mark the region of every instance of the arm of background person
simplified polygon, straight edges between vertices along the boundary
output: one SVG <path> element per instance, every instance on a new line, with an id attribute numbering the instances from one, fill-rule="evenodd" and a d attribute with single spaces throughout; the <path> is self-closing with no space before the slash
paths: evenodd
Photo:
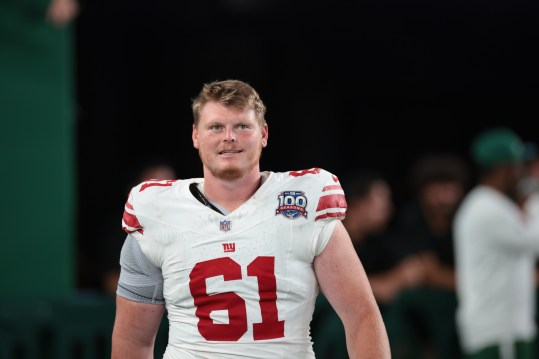
<path id="1" fill-rule="evenodd" d="M 125 358 L 134 359 L 149 359 L 153 358 L 155 338 L 166 306 L 159 304 L 152 304 L 136 302 L 117 296 L 116 299 L 116 315 L 112 338 L 112 354 L 111 359 L 121 359 Z"/>
<path id="2" fill-rule="evenodd" d="M 354 249 L 350 238 L 342 223 L 338 221 L 330 240 L 325 249 L 315 258 L 314 266 L 321 290 L 327 298 L 341 319 L 345 329 L 348 352 L 351 359 L 382 359 L 391 357 L 389 343 L 386 330 L 377 304 L 374 297 L 368 280 L 362 265 Z"/>
<path id="3" fill-rule="evenodd" d="M 391 268 L 383 272 L 372 274 L 368 276 L 373 293 L 378 303 L 388 304 L 394 300 L 403 289 L 417 286 L 423 283 L 426 278 L 425 266 L 418 255 L 409 255 Z"/>
<path id="4" fill-rule="evenodd" d="M 454 268 L 448 267 L 450 266 L 444 264 L 437 258 L 436 254 L 430 251 L 420 254 L 420 256 L 423 265 L 427 283 L 433 287 L 441 289 L 450 290 L 455 290 L 456 284 L 456 277 Z"/>
<path id="5" fill-rule="evenodd" d="M 507 251 L 532 252 L 539 254 L 539 207 L 537 207 L 539 197 L 535 197 L 526 204 L 525 209 L 519 217 L 506 215 L 508 214 L 500 209 L 495 212 L 491 211 L 484 211 L 481 216 L 477 218 L 473 224 L 473 230 L 488 236 L 492 245 L 497 245 Z"/>

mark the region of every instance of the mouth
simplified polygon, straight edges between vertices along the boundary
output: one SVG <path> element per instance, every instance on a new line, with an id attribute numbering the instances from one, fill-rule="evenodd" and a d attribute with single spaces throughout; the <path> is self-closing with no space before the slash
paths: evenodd
<path id="1" fill-rule="evenodd" d="M 238 154 L 242 152 L 241 150 L 226 150 L 218 152 L 219 155 L 224 156 L 232 156 Z"/>

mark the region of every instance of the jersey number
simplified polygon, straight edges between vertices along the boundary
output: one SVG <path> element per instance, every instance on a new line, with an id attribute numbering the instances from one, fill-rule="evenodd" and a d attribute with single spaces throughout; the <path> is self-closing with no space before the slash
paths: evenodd
<path id="1" fill-rule="evenodd" d="M 175 180 L 146 180 L 148 181 L 144 181 L 144 182 L 140 188 L 139 192 L 141 192 L 145 190 L 146 188 L 156 186 L 163 186 L 165 187 L 172 186 L 173 183 L 177 181 Z"/>
<path id="2" fill-rule="evenodd" d="M 225 281 L 242 279 L 241 266 L 229 257 L 223 257 L 215 259 L 197 263 L 190 274 L 190 290 L 197 308 L 196 315 L 199 319 L 198 326 L 199 332 L 206 340 L 223 341 L 237 341 L 247 332 L 247 317 L 245 300 L 233 292 L 229 292 L 210 295 L 207 294 L 206 279 L 212 277 L 222 275 Z M 257 277 L 262 322 L 253 324 L 253 334 L 254 340 L 263 340 L 284 337 L 284 321 L 279 321 L 276 302 L 277 298 L 276 291 L 276 280 L 274 272 L 274 257 L 260 256 L 253 260 L 247 267 L 247 275 Z M 229 324 L 216 324 L 210 317 L 211 311 L 224 310 L 228 311 Z"/>
<path id="3" fill-rule="evenodd" d="M 290 171 L 289 174 L 291 176 L 298 177 L 303 176 L 307 174 L 316 174 L 320 173 L 320 168 L 313 168 L 309 169 L 305 169 L 300 171 Z"/>

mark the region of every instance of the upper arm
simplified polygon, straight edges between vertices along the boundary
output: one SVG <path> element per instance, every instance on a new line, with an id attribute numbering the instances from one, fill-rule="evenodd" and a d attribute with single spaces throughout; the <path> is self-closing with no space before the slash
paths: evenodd
<path id="1" fill-rule="evenodd" d="M 122 358 L 145 359 L 153 358 L 154 341 L 165 309 L 162 291 L 162 276 L 159 268 L 153 267 L 149 261 L 145 258 L 136 240 L 129 235 L 122 248 L 121 263 L 121 272 L 116 299 L 116 313 L 112 341 L 112 359 L 118 359 Z"/>
<path id="2" fill-rule="evenodd" d="M 379 359 L 391 357 L 389 343 L 383 320 L 365 272 L 351 242 L 350 238 L 342 223 L 338 221 L 329 242 L 321 254 L 315 258 L 314 267 L 321 289 L 343 322 L 346 334 L 346 340 L 349 358 L 374 358 Z"/>
<path id="3" fill-rule="evenodd" d="M 539 223 L 538 218 L 525 218 L 524 213 L 520 218 L 516 215 L 508 215 L 500 211 L 495 216 L 489 217 L 483 215 L 474 225 L 474 229 L 480 233 L 486 233 L 486 238 L 492 239 L 493 243 L 507 250 L 528 251 L 539 252 Z"/>
<path id="4" fill-rule="evenodd" d="M 117 295 L 116 300 L 116 315 L 114 325 L 112 340 L 112 359 L 121 358 L 153 358 L 153 348 L 156 335 L 165 309 L 164 305 L 143 303 L 131 301 Z"/>
<path id="5" fill-rule="evenodd" d="M 349 236 L 341 221 L 337 221 L 337 224 L 327 245 L 320 255 L 315 258 L 314 265 L 315 270 L 321 290 L 328 299 L 341 319 L 342 319 L 346 326 L 346 320 L 352 320 L 355 315 L 359 314 L 363 311 L 375 308 L 378 310 L 367 276 L 353 246 Z"/>

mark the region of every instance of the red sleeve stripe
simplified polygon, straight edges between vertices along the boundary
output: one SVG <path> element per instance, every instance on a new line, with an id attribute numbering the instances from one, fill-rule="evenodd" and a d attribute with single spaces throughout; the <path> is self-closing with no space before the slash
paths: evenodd
<path id="1" fill-rule="evenodd" d="M 329 186 L 325 186 L 322 191 L 325 192 L 325 191 L 340 190 L 342 191 L 342 186 L 338 185 L 327 185 Z"/>
<path id="2" fill-rule="evenodd" d="M 346 200 L 344 194 L 330 194 L 320 197 L 316 211 L 317 212 L 332 208 L 337 209 L 346 209 L 347 205 Z"/>
<path id="3" fill-rule="evenodd" d="M 331 212 L 329 213 L 324 213 L 319 215 L 315 218 L 315 222 L 316 221 L 328 218 L 333 218 L 338 217 L 336 218 L 343 219 L 345 216 L 345 212 Z"/>
<path id="4" fill-rule="evenodd" d="M 128 209 L 133 210 L 134 210 L 133 206 L 128 202 L 127 201 L 125 205 Z"/>
<path id="5" fill-rule="evenodd" d="M 130 213 L 126 210 L 125 210 L 123 215 L 122 226 L 125 231 L 129 233 L 130 232 L 132 232 L 143 229 L 139 222 L 137 218 L 134 214 Z"/>

